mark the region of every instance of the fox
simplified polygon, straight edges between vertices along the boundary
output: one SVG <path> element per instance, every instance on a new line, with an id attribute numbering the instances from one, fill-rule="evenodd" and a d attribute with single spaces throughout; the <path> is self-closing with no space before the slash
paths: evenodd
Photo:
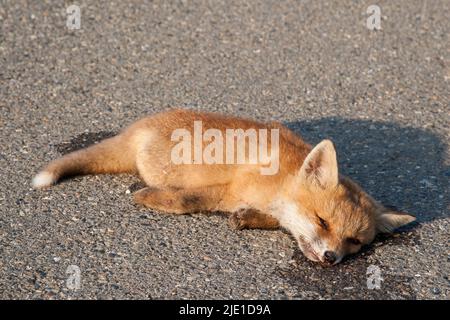
<path id="1" fill-rule="evenodd" d="M 332 266 L 339 263 L 348 255 L 355 254 L 364 246 L 370 244 L 378 233 L 391 233 L 398 228 L 415 221 L 414 215 L 382 205 L 363 190 L 356 182 L 339 173 L 336 150 L 332 141 L 326 138 L 313 147 L 281 123 L 274 121 L 265 123 L 233 116 L 182 109 L 171 109 L 138 120 L 114 136 L 86 148 L 72 152 L 52 161 L 32 179 L 32 186 L 36 189 L 49 187 L 63 178 L 76 175 L 129 173 L 138 175 L 145 183 L 145 187 L 133 193 L 134 202 L 157 212 L 172 214 L 182 214 L 220 212 L 228 215 L 228 223 L 234 229 L 273 229 L 282 228 L 292 235 L 305 257 L 324 266 Z M 172 152 L 177 142 L 173 137 L 173 131 L 182 128 L 192 133 L 195 121 L 201 121 L 204 130 L 213 129 L 224 133 L 228 129 L 278 130 L 279 166 L 277 173 L 263 175 L 260 171 L 262 163 L 229 163 L 215 164 L 175 163 L 171 159 Z"/>

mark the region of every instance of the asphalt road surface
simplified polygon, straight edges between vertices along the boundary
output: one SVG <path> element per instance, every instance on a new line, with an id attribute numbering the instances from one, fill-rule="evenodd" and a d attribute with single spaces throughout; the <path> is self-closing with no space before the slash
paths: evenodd
<path id="1" fill-rule="evenodd" d="M 352 1 L 273 0 L 153 1 L 80 1 L 81 28 L 73 31 L 66 26 L 68 1 L 0 0 L 0 209 L 0 298 L 63 299 L 94 298 L 220 298 L 327 299 L 332 298 L 449 299 L 450 274 L 449 219 L 450 2 L 446 0 Z M 139 178 L 127 175 L 78 177 L 64 181 L 49 190 L 32 191 L 29 180 L 49 160 L 110 135 L 144 115 L 164 110 L 171 106 L 221 112 L 258 119 L 282 121 L 313 144 L 328 137 L 336 143 L 341 171 L 355 179 L 376 199 L 417 215 L 418 222 L 394 236 L 380 238 L 363 252 L 330 269 L 307 261 L 297 249 L 293 239 L 283 231 L 231 230 L 220 214 L 175 216 L 153 212 L 132 204 L 131 193 L 139 188 Z M 368 30 L 366 8 L 375 3 L 381 8 L 381 30 Z"/>

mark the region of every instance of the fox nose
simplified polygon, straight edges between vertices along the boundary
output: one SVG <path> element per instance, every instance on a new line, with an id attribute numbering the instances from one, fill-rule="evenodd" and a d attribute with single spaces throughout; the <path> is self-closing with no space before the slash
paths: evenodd
<path id="1" fill-rule="evenodd" d="M 324 258 L 325 262 L 330 263 L 328 264 L 333 264 L 337 259 L 337 258 L 336 254 L 332 251 L 325 251 L 324 254 Z"/>

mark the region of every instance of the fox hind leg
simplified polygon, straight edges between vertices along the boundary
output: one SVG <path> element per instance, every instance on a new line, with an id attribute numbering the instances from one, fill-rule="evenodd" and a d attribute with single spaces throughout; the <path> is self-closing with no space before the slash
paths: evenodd
<path id="1" fill-rule="evenodd" d="M 134 193 L 134 201 L 149 208 L 168 213 L 183 214 L 192 213 L 202 211 L 211 211 L 218 210 L 218 204 L 220 203 L 223 192 L 223 186 L 212 186 L 203 188 L 187 189 L 163 188 L 161 189 L 149 187 L 144 188 Z"/>
<path id="2" fill-rule="evenodd" d="M 133 197 L 135 202 L 151 209 L 163 212 L 179 214 L 188 213 L 181 205 L 176 191 L 169 189 L 161 189 L 146 187 L 134 193 Z"/>

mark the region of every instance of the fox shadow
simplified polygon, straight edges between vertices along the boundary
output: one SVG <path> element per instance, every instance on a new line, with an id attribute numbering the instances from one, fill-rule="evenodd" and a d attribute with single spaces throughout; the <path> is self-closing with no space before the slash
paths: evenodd
<path id="1" fill-rule="evenodd" d="M 322 118 L 315 120 L 304 120 L 285 123 L 285 125 L 313 145 L 324 139 L 331 139 L 335 145 L 337 151 L 340 173 L 348 176 L 360 184 L 362 188 L 384 205 L 392 206 L 415 215 L 419 224 L 441 218 L 447 215 L 450 172 L 450 168 L 445 165 L 445 146 L 437 134 L 426 129 L 409 127 L 387 122 L 354 119 L 332 118 Z M 93 133 L 86 132 L 79 135 L 66 142 L 56 144 L 56 148 L 62 155 L 86 147 L 104 139 L 114 136 L 117 132 L 102 131 Z"/>
<path id="2" fill-rule="evenodd" d="M 340 173 L 350 177 L 372 196 L 385 205 L 392 206 L 415 215 L 419 223 L 431 221 L 445 216 L 448 204 L 450 169 L 445 163 L 445 146 L 437 134 L 426 129 L 402 126 L 395 123 L 354 119 L 331 118 L 290 122 L 284 124 L 308 142 L 314 145 L 324 139 L 332 139 L 337 152 Z"/>
<path id="3" fill-rule="evenodd" d="M 314 145 L 324 139 L 331 139 L 335 145 L 337 151 L 340 173 L 348 176 L 360 184 L 362 188 L 384 205 L 392 206 L 415 215 L 419 224 L 441 218 L 447 215 L 450 172 L 450 168 L 445 165 L 445 146 L 437 134 L 426 129 L 403 126 L 394 123 L 377 121 L 336 118 L 324 118 L 315 120 L 302 120 L 284 124 L 308 142 Z M 93 133 L 87 132 L 81 134 L 67 142 L 56 144 L 56 148 L 62 155 L 86 147 L 104 139 L 114 136 L 117 132 L 102 131 Z"/>
<path id="4" fill-rule="evenodd" d="M 331 268 L 325 268 L 306 259 L 298 248 L 294 253 L 295 265 L 288 268 L 280 268 L 276 271 L 300 290 L 311 292 L 321 298 L 337 298 L 344 299 L 362 297 L 375 299 L 396 298 L 415 299 L 416 294 L 411 285 L 414 276 L 389 271 L 375 256 L 376 248 L 387 246 L 412 246 L 419 245 L 421 240 L 416 225 L 447 216 L 450 170 L 445 164 L 445 146 L 440 136 L 426 129 L 410 127 L 388 122 L 334 118 L 323 118 L 315 120 L 304 120 L 285 123 L 285 125 L 313 145 L 327 138 L 334 142 L 337 152 L 340 172 L 358 182 L 364 190 L 385 205 L 393 206 L 417 216 L 417 222 L 400 229 L 395 236 L 379 235 L 372 244 L 362 249 L 358 254 L 348 257 L 341 263 Z M 99 132 L 85 132 L 67 141 L 54 145 L 62 155 L 86 147 L 104 139 L 114 136 L 117 132 L 103 131 Z M 387 290 L 367 290 L 368 267 L 374 264 L 380 266 L 384 280 L 382 288 Z M 130 191 L 136 191 L 145 185 L 141 182 L 137 182 L 130 186 Z"/>
<path id="5" fill-rule="evenodd" d="M 305 140 L 314 145 L 324 139 L 330 139 L 334 142 L 337 153 L 340 172 L 358 182 L 364 190 L 385 205 L 394 206 L 400 210 L 411 213 L 417 217 L 417 221 L 401 229 L 394 235 L 378 235 L 372 244 L 363 248 L 358 254 L 348 257 L 340 264 L 331 268 L 324 268 L 307 260 L 299 250 L 295 251 L 293 258 L 297 263 L 291 268 L 277 270 L 300 290 L 306 290 L 317 293 L 320 297 L 345 299 L 359 297 L 377 299 L 394 298 L 415 299 L 416 294 L 411 285 L 415 276 L 402 274 L 401 270 L 397 273 L 388 271 L 375 256 L 376 248 L 387 246 L 411 246 L 420 245 L 421 240 L 417 225 L 446 217 L 448 208 L 448 201 L 450 169 L 445 164 L 445 146 L 440 136 L 426 129 L 410 127 L 388 122 L 334 118 L 290 122 L 284 124 Z M 369 266 L 374 265 L 380 266 L 384 279 L 383 290 L 367 290 Z"/>

